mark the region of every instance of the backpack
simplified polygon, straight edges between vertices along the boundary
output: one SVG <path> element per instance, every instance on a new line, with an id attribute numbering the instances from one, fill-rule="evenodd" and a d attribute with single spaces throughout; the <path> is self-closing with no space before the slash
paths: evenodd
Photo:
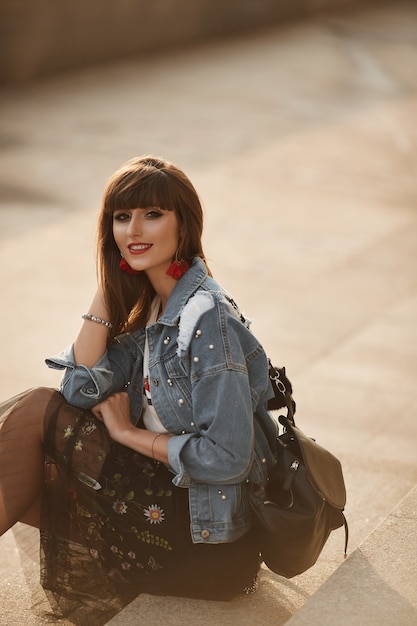
<path id="1" fill-rule="evenodd" d="M 301 574 L 315 564 L 331 532 L 341 526 L 345 527 L 345 558 L 347 553 L 348 527 L 343 511 L 346 503 L 346 490 L 340 461 L 328 451 L 302 432 L 295 424 L 294 415 L 296 406 L 292 396 L 292 387 L 284 368 L 275 368 L 270 362 L 269 375 L 275 395 L 266 408 L 271 411 L 287 407 L 287 416 L 281 415 L 278 420 L 283 427 L 283 432 L 271 440 L 258 415 L 254 416 L 262 428 L 276 460 L 264 485 L 249 484 L 249 495 L 255 531 L 262 559 L 270 570 L 287 578 Z"/>

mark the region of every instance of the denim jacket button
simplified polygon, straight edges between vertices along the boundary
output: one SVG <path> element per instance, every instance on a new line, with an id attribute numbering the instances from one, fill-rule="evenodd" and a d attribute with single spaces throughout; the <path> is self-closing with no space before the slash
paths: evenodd
<path id="1" fill-rule="evenodd" d="M 205 530 L 201 531 L 201 536 L 203 539 L 207 539 L 210 535 L 210 532 L 208 530 Z"/>
<path id="2" fill-rule="evenodd" d="M 181 397 L 178 401 L 178 405 L 181 406 L 184 404 L 184 401 Z"/>

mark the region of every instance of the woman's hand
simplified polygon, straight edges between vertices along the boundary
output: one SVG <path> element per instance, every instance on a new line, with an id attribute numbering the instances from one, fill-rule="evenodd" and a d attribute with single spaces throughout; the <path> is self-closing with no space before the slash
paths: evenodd
<path id="1" fill-rule="evenodd" d="M 118 443 L 125 444 L 130 432 L 137 430 L 131 421 L 130 410 L 130 400 L 127 392 L 119 392 L 113 394 L 103 401 L 93 407 L 92 410 L 93 414 L 105 424 L 111 438 Z"/>
<path id="2" fill-rule="evenodd" d="M 166 464 L 169 462 L 168 455 L 168 442 L 171 436 L 169 433 L 156 433 L 142 428 L 138 428 L 132 424 L 130 414 L 130 400 L 127 392 L 118 392 L 110 396 L 105 400 L 92 408 L 92 412 L 99 420 L 103 421 L 108 431 L 110 436 L 113 440 L 142 454 Z"/>

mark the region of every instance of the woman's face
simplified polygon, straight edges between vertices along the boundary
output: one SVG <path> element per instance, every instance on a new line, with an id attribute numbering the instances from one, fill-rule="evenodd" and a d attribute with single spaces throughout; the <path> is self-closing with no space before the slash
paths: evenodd
<path id="1" fill-rule="evenodd" d="M 144 271 L 150 276 L 160 272 L 165 273 L 175 256 L 177 250 L 179 230 L 177 217 L 174 211 L 163 210 L 158 207 L 141 208 L 115 211 L 113 215 L 113 235 L 116 243 L 122 255 L 133 270 Z"/>

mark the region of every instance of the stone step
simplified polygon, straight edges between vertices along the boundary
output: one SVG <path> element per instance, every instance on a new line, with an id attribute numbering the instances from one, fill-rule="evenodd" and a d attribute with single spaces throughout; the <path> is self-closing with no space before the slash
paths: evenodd
<path id="1" fill-rule="evenodd" d="M 361 626 L 415 626 L 417 622 L 417 485 L 408 494 L 334 573 L 295 615 L 286 622 L 286 626 Z"/>

